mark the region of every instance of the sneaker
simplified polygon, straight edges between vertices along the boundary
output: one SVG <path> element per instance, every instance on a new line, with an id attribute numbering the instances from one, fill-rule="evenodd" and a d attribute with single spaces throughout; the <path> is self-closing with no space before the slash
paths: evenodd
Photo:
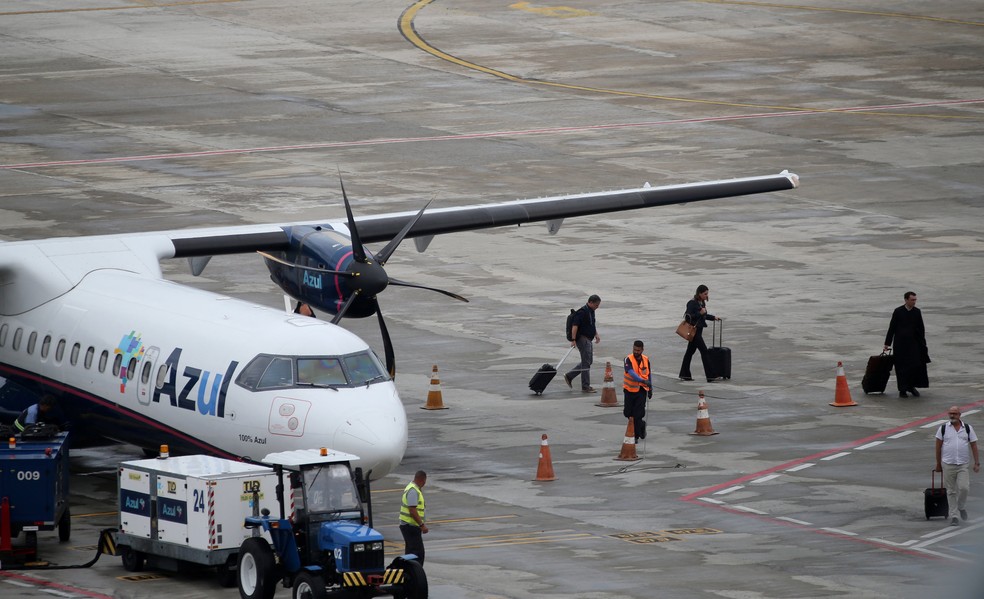
<path id="1" fill-rule="evenodd" d="M 960 516 L 960 518 L 965 521 L 968 520 L 968 515 L 966 510 L 965 509 L 961 509 L 959 510 Z"/>
<path id="2" fill-rule="evenodd" d="M 565 374 L 563 378 L 567 386 L 571 389 L 573 389 L 572 384 L 572 379 L 571 379 Z"/>
<path id="3" fill-rule="evenodd" d="M 691 377 L 684 377 L 683 376 L 679 377 L 680 382 L 681 381 L 693 381 L 693 378 Z"/>
<path id="4" fill-rule="evenodd" d="M 914 388 L 912 388 L 908 391 L 915 397 L 920 397 L 920 394 L 918 390 Z"/>
<path id="5" fill-rule="evenodd" d="M 953 518 L 951 521 L 951 526 L 957 526 L 959 525 L 959 521 L 957 518 Z"/>
<path id="6" fill-rule="evenodd" d="M 582 392 L 587 393 L 596 393 L 596 392 L 595 388 L 588 386 L 590 387 L 584 387 L 582 388 Z"/>

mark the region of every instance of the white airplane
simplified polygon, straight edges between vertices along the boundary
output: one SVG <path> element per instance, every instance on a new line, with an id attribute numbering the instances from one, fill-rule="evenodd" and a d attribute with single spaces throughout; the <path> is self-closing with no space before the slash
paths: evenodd
<path id="1" fill-rule="evenodd" d="M 75 445 L 112 441 L 129 443 L 153 452 L 164 443 L 175 453 L 206 453 L 229 458 L 259 458 L 270 453 L 324 446 L 360 456 L 359 465 L 375 480 L 395 469 L 405 453 L 408 434 L 406 414 L 394 384 L 395 359 L 376 296 L 389 284 L 422 287 L 388 278 L 382 267 L 405 237 L 413 237 L 420 252 L 436 234 L 545 221 L 549 233 L 557 233 L 564 218 L 792 189 L 798 186 L 798 176 L 785 171 L 777 175 L 526 200 L 354 218 L 344 193 L 347 223 L 309 222 L 4 242 L 0 244 L 0 381 L 0 417 L 9 422 L 45 393 L 53 396 L 72 427 Z M 280 311 L 163 279 L 161 259 L 188 258 L 194 275 L 200 274 L 211 255 L 260 252 L 274 280 L 289 296 L 335 316 L 331 323 Z M 385 366 L 363 340 L 335 324 L 343 317 L 366 317 L 376 314 L 383 333 Z M 362 244 L 389 242 L 373 256 Z"/>

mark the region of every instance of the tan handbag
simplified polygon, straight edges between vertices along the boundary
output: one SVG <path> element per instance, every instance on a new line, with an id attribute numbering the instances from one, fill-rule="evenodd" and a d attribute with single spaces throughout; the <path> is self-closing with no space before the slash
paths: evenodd
<path id="1" fill-rule="evenodd" d="M 676 334 L 684 339 L 689 342 L 693 339 L 696 333 L 696 326 L 691 324 L 685 320 L 683 320 L 676 329 Z"/>

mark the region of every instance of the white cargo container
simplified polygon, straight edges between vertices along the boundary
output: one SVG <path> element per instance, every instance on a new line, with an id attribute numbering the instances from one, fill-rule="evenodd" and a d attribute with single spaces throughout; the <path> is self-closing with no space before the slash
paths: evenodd
<path id="1" fill-rule="evenodd" d="M 177 569 L 182 561 L 219 567 L 221 582 L 234 586 L 237 553 L 243 541 L 256 533 L 244 526 L 244 519 L 265 508 L 276 514 L 280 510 L 276 495 L 277 476 L 270 467 L 199 455 L 129 461 L 121 464 L 118 472 L 119 526 L 116 541 L 126 570 L 142 571 L 145 561 L 163 569 Z M 258 505 L 254 507 L 254 497 L 258 497 Z"/>

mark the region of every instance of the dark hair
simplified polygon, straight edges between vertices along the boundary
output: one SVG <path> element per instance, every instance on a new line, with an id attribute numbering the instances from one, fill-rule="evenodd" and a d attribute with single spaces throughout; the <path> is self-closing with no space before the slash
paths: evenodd
<path id="1" fill-rule="evenodd" d="M 635 340 L 633 343 L 634 348 L 635 347 L 644 348 L 644 344 L 643 341 L 639 340 Z"/>
<path id="2" fill-rule="evenodd" d="M 904 295 L 904 299 L 907 300 L 912 296 L 915 295 L 917 295 L 916 292 L 912 291 L 906 291 Z"/>
<path id="3" fill-rule="evenodd" d="M 55 403 L 53 396 L 46 394 L 41 397 L 38 403 L 39 407 L 54 407 Z"/>
<path id="4" fill-rule="evenodd" d="M 710 290 L 709 289 L 706 285 L 701 284 L 697 288 L 694 297 L 696 298 L 703 293 Z"/>
<path id="5" fill-rule="evenodd" d="M 601 300 L 600 296 L 596 295 L 597 294 L 593 294 L 589 296 L 587 303 L 600 303 Z"/>

